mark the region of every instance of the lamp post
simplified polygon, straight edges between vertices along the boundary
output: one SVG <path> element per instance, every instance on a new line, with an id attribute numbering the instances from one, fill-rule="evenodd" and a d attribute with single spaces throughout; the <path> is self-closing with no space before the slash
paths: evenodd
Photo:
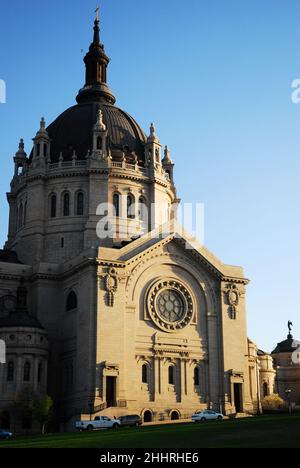
<path id="1" fill-rule="evenodd" d="M 285 389 L 286 398 L 287 396 L 288 406 L 290 416 L 292 414 L 291 399 L 291 389 L 287 389 L 286 391 Z"/>

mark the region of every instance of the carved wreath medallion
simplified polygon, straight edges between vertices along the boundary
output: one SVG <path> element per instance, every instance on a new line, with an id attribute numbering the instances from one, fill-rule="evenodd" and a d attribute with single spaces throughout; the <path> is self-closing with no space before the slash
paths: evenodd
<path id="1" fill-rule="evenodd" d="M 149 290 L 147 298 L 147 306 L 149 314 L 153 322 L 162 330 L 170 333 L 178 331 L 189 325 L 193 318 L 193 314 L 194 310 L 192 296 L 186 287 L 180 282 L 173 280 L 162 280 L 155 283 Z"/>

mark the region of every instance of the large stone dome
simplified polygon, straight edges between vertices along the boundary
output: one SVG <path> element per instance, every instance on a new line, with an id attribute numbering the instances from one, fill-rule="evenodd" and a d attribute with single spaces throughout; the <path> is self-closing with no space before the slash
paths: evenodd
<path id="1" fill-rule="evenodd" d="M 101 108 L 103 115 L 103 119 L 108 131 L 110 147 L 113 159 L 117 160 L 121 151 L 129 155 L 135 153 L 140 163 L 144 162 L 144 145 L 146 141 L 146 136 L 143 131 L 134 119 L 128 114 L 114 105 L 106 102 L 96 100 L 87 102 L 80 103 L 68 109 L 59 116 L 47 129 L 51 142 L 51 163 L 57 162 L 61 153 L 64 160 L 71 160 L 74 149 L 76 153 L 77 159 L 82 160 L 92 148 L 92 131 L 95 124 L 99 107 Z"/>
<path id="2" fill-rule="evenodd" d="M 144 164 L 144 145 L 147 139 L 143 131 L 133 118 L 127 113 L 115 106 L 116 99 L 107 83 L 107 67 L 109 63 L 109 59 L 106 54 L 103 45 L 100 41 L 99 19 L 95 19 L 93 40 L 84 59 L 86 71 L 85 85 L 80 90 L 76 98 L 77 104 L 63 112 L 47 129 L 51 143 L 50 148 L 50 158 L 52 163 L 56 163 L 62 155 L 64 161 L 71 160 L 75 150 L 77 159 L 81 160 L 85 158 L 89 150 L 92 150 L 92 132 L 97 119 L 97 114 L 101 108 L 104 122 L 108 132 L 109 149 L 114 160 L 119 160 L 125 154 L 127 162 L 136 161 L 140 164 Z"/>

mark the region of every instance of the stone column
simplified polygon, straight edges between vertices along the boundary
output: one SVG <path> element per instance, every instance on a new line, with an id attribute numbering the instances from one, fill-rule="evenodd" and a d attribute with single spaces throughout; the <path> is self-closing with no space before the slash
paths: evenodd
<path id="1" fill-rule="evenodd" d="M 180 361 L 180 399 L 183 403 L 187 396 L 187 383 L 186 366 L 186 362 L 185 358 L 181 358 Z"/>
<path id="2" fill-rule="evenodd" d="M 33 365 L 32 374 L 33 372 L 32 378 L 33 388 L 35 392 L 38 390 L 38 371 L 39 361 L 38 357 L 35 357 L 33 360 Z"/>
<path id="3" fill-rule="evenodd" d="M 223 390 L 223 380 L 220 375 L 220 348 L 219 339 L 218 320 L 216 315 L 208 315 L 207 319 L 208 331 L 208 341 L 209 363 L 209 370 L 208 374 L 209 384 L 209 391 L 208 395 L 209 403 L 210 401 L 215 409 L 219 408 L 219 401 L 220 395 Z"/>
<path id="4" fill-rule="evenodd" d="M 17 360 L 16 377 L 16 390 L 17 394 L 21 389 L 23 384 L 23 360 L 22 356 L 18 356 Z"/>
<path id="5" fill-rule="evenodd" d="M 161 358 L 158 356 L 154 356 L 153 362 L 154 364 L 154 380 L 153 384 L 154 392 L 154 400 L 156 403 L 161 394 Z"/>

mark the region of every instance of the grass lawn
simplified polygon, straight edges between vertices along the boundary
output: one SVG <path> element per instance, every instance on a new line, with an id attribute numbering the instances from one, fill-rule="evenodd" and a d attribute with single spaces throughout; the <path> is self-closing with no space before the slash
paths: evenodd
<path id="1" fill-rule="evenodd" d="M 11 441 L 0 441 L 0 447 L 11 448 L 105 448 L 240 448 L 300 448 L 300 416 L 266 416 L 217 422 L 208 422 L 195 424 L 191 423 L 120 429 L 121 430 L 98 431 L 90 433 L 82 433 L 60 434 L 22 438 L 17 438 Z"/>

